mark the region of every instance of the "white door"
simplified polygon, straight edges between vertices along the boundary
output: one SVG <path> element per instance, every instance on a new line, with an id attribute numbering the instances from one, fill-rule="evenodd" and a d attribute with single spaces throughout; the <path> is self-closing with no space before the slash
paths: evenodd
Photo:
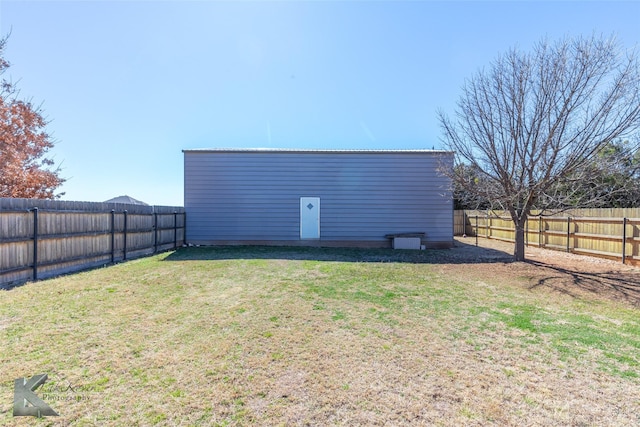
<path id="1" fill-rule="evenodd" d="M 320 197 L 300 197 L 300 239 L 320 239 Z"/>

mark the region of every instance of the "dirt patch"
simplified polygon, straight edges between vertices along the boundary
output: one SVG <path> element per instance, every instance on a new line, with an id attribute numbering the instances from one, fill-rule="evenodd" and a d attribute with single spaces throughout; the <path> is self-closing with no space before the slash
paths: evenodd
<path id="1" fill-rule="evenodd" d="M 442 256 L 447 258 L 451 265 L 444 266 L 445 270 L 455 268 L 457 272 L 464 271 L 466 275 L 478 277 L 502 277 L 506 283 L 511 278 L 526 278 L 530 289 L 544 290 L 564 294 L 575 298 L 594 297 L 622 302 L 640 309 L 640 268 L 626 265 L 616 261 L 533 247 L 526 247 L 526 262 L 512 262 L 513 244 L 501 241 L 482 238 L 478 239 L 478 247 L 474 238 L 457 237 L 455 247 Z M 464 269 L 459 269 L 459 264 L 465 264 Z"/>

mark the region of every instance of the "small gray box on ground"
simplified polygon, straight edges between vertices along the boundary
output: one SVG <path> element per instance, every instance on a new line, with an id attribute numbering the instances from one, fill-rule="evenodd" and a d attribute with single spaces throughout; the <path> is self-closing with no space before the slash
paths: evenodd
<path id="1" fill-rule="evenodd" d="M 410 249 L 419 250 L 421 247 L 421 237 L 393 237 L 393 249 Z"/>

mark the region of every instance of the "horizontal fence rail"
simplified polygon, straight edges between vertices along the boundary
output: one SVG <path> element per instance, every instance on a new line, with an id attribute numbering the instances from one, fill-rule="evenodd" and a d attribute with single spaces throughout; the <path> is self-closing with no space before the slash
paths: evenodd
<path id="1" fill-rule="evenodd" d="M 624 263 L 640 266 L 640 209 L 588 209 L 567 211 L 564 216 L 541 216 L 534 213 L 528 217 L 525 230 L 525 245 L 534 246 L 580 254 L 619 260 Z M 455 235 L 467 235 L 511 242 L 515 242 L 515 228 L 510 216 L 503 212 L 487 211 L 456 211 L 454 230 Z"/>
<path id="2" fill-rule="evenodd" d="M 73 202 L 23 199 L 10 199 L 0 198 L 0 288 L 32 280 L 36 280 L 76 271 L 97 267 L 147 255 L 181 246 L 185 241 L 185 212 L 183 207 L 152 206 L 109 203 Z"/>

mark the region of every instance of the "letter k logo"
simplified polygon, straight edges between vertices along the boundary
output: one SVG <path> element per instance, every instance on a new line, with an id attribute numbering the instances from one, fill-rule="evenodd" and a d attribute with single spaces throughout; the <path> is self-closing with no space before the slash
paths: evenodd
<path id="1" fill-rule="evenodd" d="M 14 395 L 14 399 L 13 416 L 34 416 L 38 417 L 47 416 L 58 416 L 58 414 L 33 392 L 48 379 L 46 374 L 34 375 L 28 382 L 25 378 L 19 378 L 15 380 Z M 27 406 L 29 404 L 32 406 Z"/>

